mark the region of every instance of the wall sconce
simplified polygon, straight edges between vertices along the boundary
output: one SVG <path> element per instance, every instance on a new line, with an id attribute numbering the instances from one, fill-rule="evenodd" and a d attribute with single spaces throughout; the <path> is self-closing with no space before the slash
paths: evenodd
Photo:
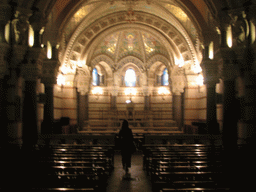
<path id="1" fill-rule="evenodd" d="M 201 87 L 204 83 L 204 78 L 202 74 L 198 74 L 198 75 L 196 79 L 196 83 L 198 86 L 198 92 L 200 93 L 201 92 L 200 89 Z"/>
<path id="2" fill-rule="evenodd" d="M 52 47 L 50 42 L 48 40 L 47 43 L 47 58 L 50 59 L 52 58 Z"/>
<path id="3" fill-rule="evenodd" d="M 98 87 L 96 87 L 92 90 L 92 94 L 96 96 L 96 100 L 98 100 L 100 95 L 104 94 L 103 93 L 103 92 L 102 88 Z"/>
<path id="4" fill-rule="evenodd" d="M 232 27 L 230 24 L 227 30 L 227 43 L 228 47 L 230 47 L 231 48 L 233 43 L 232 40 L 233 36 L 232 38 Z"/>
<path id="5" fill-rule="evenodd" d="M 209 45 L 209 59 L 213 59 L 214 57 L 214 44 L 212 40 L 211 43 Z"/>
<path id="6" fill-rule="evenodd" d="M 29 36 L 28 43 L 30 47 L 33 47 L 34 43 L 34 31 L 31 25 L 29 25 L 29 30 L 28 34 Z"/>
<path id="7" fill-rule="evenodd" d="M 162 95 L 162 100 L 165 100 L 164 96 L 169 94 L 170 92 L 166 89 L 168 88 L 162 87 L 161 86 L 158 90 L 158 94 L 161 95 Z"/>

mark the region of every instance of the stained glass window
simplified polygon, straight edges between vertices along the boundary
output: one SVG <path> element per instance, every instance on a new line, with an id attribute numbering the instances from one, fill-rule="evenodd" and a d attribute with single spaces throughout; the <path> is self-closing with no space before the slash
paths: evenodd
<path id="1" fill-rule="evenodd" d="M 134 70 L 130 68 L 126 71 L 125 76 L 125 85 L 129 87 L 134 87 L 136 84 L 136 75 Z"/>
<path id="2" fill-rule="evenodd" d="M 163 86 L 168 85 L 169 85 L 169 83 L 168 78 L 169 80 L 168 75 L 167 68 L 165 68 L 164 72 L 163 70 L 162 79 L 162 84 Z"/>
<path id="3" fill-rule="evenodd" d="M 99 85 L 99 79 L 98 81 L 99 77 L 98 72 L 96 68 L 94 68 L 92 74 L 92 83 L 94 86 Z"/>

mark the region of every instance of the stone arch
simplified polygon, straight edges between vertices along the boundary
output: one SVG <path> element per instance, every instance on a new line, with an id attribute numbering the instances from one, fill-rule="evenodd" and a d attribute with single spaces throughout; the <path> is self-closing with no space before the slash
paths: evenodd
<path id="1" fill-rule="evenodd" d="M 153 65 L 158 62 L 160 62 L 164 64 L 168 69 L 173 67 L 174 65 L 174 61 L 172 60 L 170 61 L 165 57 L 161 55 L 156 55 L 152 57 L 151 58 L 147 63 L 147 68 L 150 69 L 152 65 Z"/>
<path id="2" fill-rule="evenodd" d="M 132 68 L 135 72 L 137 80 L 138 79 L 136 83 L 136 86 L 141 86 L 141 78 L 143 71 L 136 63 L 131 62 L 127 62 L 127 63 L 121 66 L 120 65 L 119 72 L 119 78 L 122 78 L 118 81 L 121 83 L 120 86 L 124 86 L 124 82 L 122 82 L 122 79 L 125 75 L 126 71 L 130 68 Z"/>
<path id="3" fill-rule="evenodd" d="M 114 63 L 113 60 L 109 57 L 105 55 L 100 55 L 96 57 L 90 62 L 90 66 L 91 70 L 96 66 L 99 65 L 103 68 L 104 68 L 106 76 L 106 85 L 109 86 L 113 84 L 113 70 L 115 66 L 114 67 Z"/>
<path id="4" fill-rule="evenodd" d="M 83 55 L 85 50 L 88 50 L 88 46 L 95 37 L 105 30 L 115 26 L 122 25 L 128 26 L 123 16 L 126 12 L 118 12 L 109 15 L 109 16 L 97 20 L 89 26 L 83 21 L 74 33 L 67 46 L 62 62 L 65 66 L 67 64 L 71 57 L 74 50 L 73 49 L 77 47 L 77 45 L 81 46 L 82 50 L 80 54 L 80 58 Z M 135 12 L 135 16 L 140 19 L 134 23 L 141 26 L 146 26 L 157 31 L 163 35 L 166 39 L 167 37 L 171 47 L 172 47 L 172 51 L 176 52 L 177 54 L 181 54 L 181 51 L 179 47 L 181 47 L 182 41 L 186 41 L 185 47 L 189 50 L 193 58 L 193 62 L 197 64 L 197 55 L 196 50 L 189 36 L 186 32 L 181 25 L 179 25 L 175 21 L 175 26 L 154 15 L 149 14 L 141 12 Z M 79 54 L 77 51 L 75 55 Z M 184 50 L 184 45 L 182 49 Z"/>
<path id="5" fill-rule="evenodd" d="M 144 71 L 145 70 L 145 66 L 143 62 L 144 61 L 142 61 L 139 59 L 133 56 L 128 56 L 124 58 L 119 61 L 117 65 L 117 69 L 119 70 L 129 63 L 131 63 L 137 66 L 137 67 L 140 71 Z"/>

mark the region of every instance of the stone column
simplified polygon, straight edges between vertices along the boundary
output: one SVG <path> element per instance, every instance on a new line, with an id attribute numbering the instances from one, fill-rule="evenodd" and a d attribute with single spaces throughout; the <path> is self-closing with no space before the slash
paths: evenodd
<path id="1" fill-rule="evenodd" d="M 119 87 L 114 86 L 112 91 L 111 98 L 111 102 L 110 100 L 111 104 L 111 110 L 116 111 L 117 109 L 117 104 L 116 106 L 117 102 L 118 88 Z"/>
<path id="2" fill-rule="evenodd" d="M 24 99 L 23 104 L 23 110 L 22 114 L 23 114 L 22 120 L 23 124 L 22 126 L 23 130 L 22 131 L 22 135 L 23 143 L 24 147 L 30 147 L 36 144 L 37 144 L 38 132 L 37 109 L 37 95 L 36 90 L 37 84 L 37 80 L 41 75 L 42 68 L 43 64 L 43 59 L 45 58 L 45 54 L 41 48 L 33 48 L 33 47 L 28 50 L 28 53 L 24 59 L 24 61 L 22 64 L 22 76 L 24 77 L 25 81 Z"/>
<path id="3" fill-rule="evenodd" d="M 89 115 L 88 111 L 89 103 L 88 98 L 89 100 L 88 92 L 83 92 L 79 91 L 81 92 L 77 92 L 78 100 L 78 125 L 81 131 L 86 125 L 87 127 L 87 123 L 89 119 Z"/>
<path id="4" fill-rule="evenodd" d="M 57 54 L 53 54 L 53 55 L 52 59 L 45 59 L 43 63 L 42 76 L 41 82 L 44 84 L 45 88 L 45 98 L 44 111 L 43 122 L 41 128 L 41 133 L 45 133 L 49 134 L 53 132 L 54 114 L 54 103 L 53 99 L 54 95 L 53 90 L 56 83 L 58 69 L 60 65 L 59 60 L 58 62 Z M 55 47 L 53 47 L 53 50 L 55 50 Z M 55 51 L 52 52 L 55 53 Z"/>
<path id="5" fill-rule="evenodd" d="M 145 111 L 149 111 L 150 109 L 150 99 L 149 88 L 147 87 L 143 87 L 144 99 L 144 109 Z"/>
<path id="6" fill-rule="evenodd" d="M 0 21 L 0 43 L 6 43 L 5 34 L 5 27 L 8 21 L 10 20 L 12 12 L 11 6 L 7 3 L 7 1 L 5 2 L 1 2 L 0 9 L 0 16 L 1 14 Z"/>
<path id="7" fill-rule="evenodd" d="M 216 61 L 209 59 L 208 50 L 208 46 L 205 46 L 205 53 L 201 65 L 203 71 L 204 79 L 204 83 L 206 84 L 207 92 L 207 111 L 206 128 L 209 134 L 218 134 L 219 132 L 219 127 L 217 122 L 216 109 L 216 83 L 218 83 L 218 66 Z"/>
<path id="8" fill-rule="evenodd" d="M 238 100 L 236 98 L 236 89 L 235 91 L 236 84 L 235 86 L 236 82 L 235 80 L 238 74 L 238 72 L 234 63 L 234 58 L 237 56 L 235 56 L 233 51 L 229 48 L 222 47 L 221 50 L 222 55 L 223 59 L 223 82 L 224 86 L 223 99 L 223 142 L 224 146 L 228 148 L 232 146 L 236 148 L 237 142 L 237 137 L 238 139 L 237 130 L 238 116 L 240 112 L 240 108 L 238 104 Z"/>
<path id="9" fill-rule="evenodd" d="M 182 99 L 183 101 L 182 93 L 180 92 L 177 92 L 173 93 L 172 101 L 173 105 L 173 118 L 177 123 L 178 126 L 181 130 L 182 126 L 183 115 L 182 111 L 183 109 L 182 103 L 183 103 Z"/>
<path id="10" fill-rule="evenodd" d="M 0 118 L 2 122 L 2 127 L 0 130 L 0 146 L 2 146 L 6 145 L 7 139 L 7 126 L 8 122 L 7 121 L 7 115 L 6 110 L 7 112 L 7 105 L 6 100 L 7 102 L 7 97 L 6 90 L 7 92 L 6 76 L 5 78 L 7 71 L 7 61 L 5 58 L 7 54 L 9 49 L 9 45 L 6 43 L 0 43 L 0 50 L 1 48 L 0 57 Z"/>

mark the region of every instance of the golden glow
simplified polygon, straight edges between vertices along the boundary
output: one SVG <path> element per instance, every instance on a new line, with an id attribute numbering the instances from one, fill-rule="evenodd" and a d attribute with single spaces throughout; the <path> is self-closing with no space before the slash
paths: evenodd
<path id="1" fill-rule="evenodd" d="M 82 61 L 78 61 L 77 64 L 78 67 L 82 67 L 83 63 Z"/>
<path id="2" fill-rule="evenodd" d="M 212 41 L 209 46 L 209 58 L 212 59 L 214 58 L 214 45 L 213 41 Z"/>
<path id="3" fill-rule="evenodd" d="M 202 86 L 204 82 L 204 78 L 202 74 L 199 74 L 197 78 L 196 77 L 196 81 L 197 85 Z"/>
<path id="4" fill-rule="evenodd" d="M 179 58 L 175 57 L 175 65 L 179 65 L 177 66 L 182 67 L 184 65 L 184 61 L 182 57 Z"/>
<path id="5" fill-rule="evenodd" d="M 61 74 L 59 74 L 57 78 L 57 84 L 60 85 L 65 85 L 65 77 Z"/>
<path id="6" fill-rule="evenodd" d="M 52 47 L 50 42 L 48 40 L 47 43 L 47 58 L 50 59 L 52 58 Z"/>
<path id="7" fill-rule="evenodd" d="M 196 61 L 196 64 L 191 67 L 192 71 L 194 71 L 194 73 L 200 73 L 202 71 L 202 67 L 201 69 L 200 65 L 198 61 Z"/>
<path id="8" fill-rule="evenodd" d="M 30 47 L 33 47 L 34 43 L 34 31 L 31 25 L 29 25 L 29 42 L 28 42 Z"/>
<path id="9" fill-rule="evenodd" d="M 5 27 L 5 39 L 9 44 L 10 32 L 10 22 L 8 22 Z"/>
<path id="10" fill-rule="evenodd" d="M 69 70 L 66 66 L 62 66 L 61 69 L 60 69 L 63 74 L 67 74 L 69 71 Z"/>
<path id="11" fill-rule="evenodd" d="M 252 21 L 251 23 L 250 21 L 251 29 L 251 43 L 253 44 L 255 41 L 256 36 L 255 29 L 256 31 L 255 26 Z"/>
<path id="12" fill-rule="evenodd" d="M 125 95 L 136 95 L 137 92 L 135 88 L 129 88 L 125 89 Z"/>
<path id="13" fill-rule="evenodd" d="M 92 94 L 97 95 L 102 95 L 103 93 L 103 92 L 102 88 L 98 87 L 96 87 L 92 90 Z"/>
<path id="14" fill-rule="evenodd" d="M 169 90 L 165 87 L 160 87 L 158 90 L 158 94 L 161 95 L 166 95 L 170 93 L 170 91 L 167 91 Z"/>
<path id="15" fill-rule="evenodd" d="M 230 47 L 232 47 L 232 42 L 233 44 L 232 39 L 232 26 L 230 25 L 227 30 L 227 41 L 228 47 L 232 48 Z"/>

